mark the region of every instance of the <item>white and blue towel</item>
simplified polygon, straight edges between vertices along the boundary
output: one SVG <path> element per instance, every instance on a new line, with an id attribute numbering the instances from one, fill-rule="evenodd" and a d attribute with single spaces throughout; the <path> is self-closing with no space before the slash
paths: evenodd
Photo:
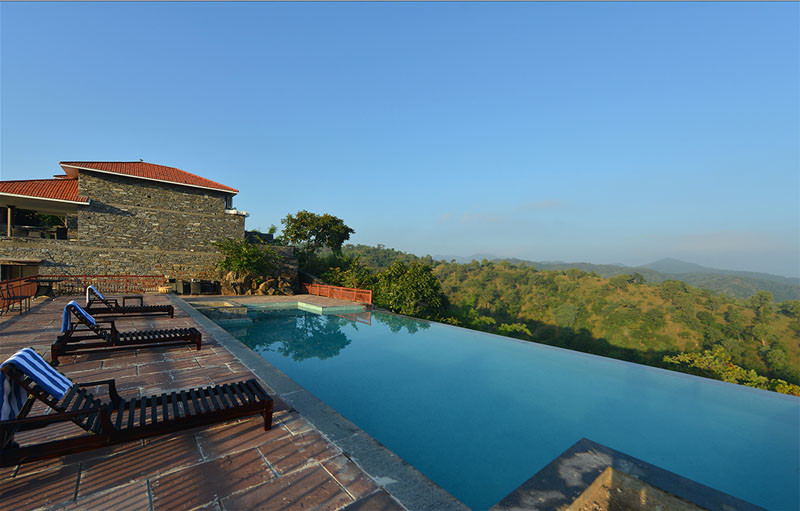
<path id="1" fill-rule="evenodd" d="M 77 301 L 72 300 L 65 306 L 62 318 L 61 332 L 64 333 L 68 331 L 70 327 L 70 306 L 72 306 L 75 313 L 81 317 L 91 325 L 95 325 L 97 321 L 76 302 Z"/>
<path id="2" fill-rule="evenodd" d="M 90 288 L 97 295 L 100 300 L 105 300 L 105 298 L 93 285 L 89 285 L 86 289 L 86 305 L 88 306 L 90 302 Z"/>
<path id="3" fill-rule="evenodd" d="M 2 367 L 8 364 L 12 364 L 20 371 L 28 376 L 46 392 L 56 399 L 61 399 L 72 386 L 72 382 L 57 371 L 31 348 L 25 348 L 17 352 L 0 365 Z M 21 385 L 7 377 L 4 373 L 0 372 L 0 415 L 0 420 L 8 420 L 15 419 L 27 399 L 27 393 Z"/>

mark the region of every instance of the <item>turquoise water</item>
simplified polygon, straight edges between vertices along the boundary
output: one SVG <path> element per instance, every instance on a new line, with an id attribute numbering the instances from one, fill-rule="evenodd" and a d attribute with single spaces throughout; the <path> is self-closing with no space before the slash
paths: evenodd
<path id="1" fill-rule="evenodd" d="M 473 509 L 486 509 L 512 491 L 583 436 L 745 500 L 773 510 L 800 509 L 800 399 L 633 364 L 389 314 L 371 313 L 371 325 L 335 316 L 317 315 L 300 311 L 261 313 L 251 325 L 229 328 L 232 333 L 274 365 Z"/>

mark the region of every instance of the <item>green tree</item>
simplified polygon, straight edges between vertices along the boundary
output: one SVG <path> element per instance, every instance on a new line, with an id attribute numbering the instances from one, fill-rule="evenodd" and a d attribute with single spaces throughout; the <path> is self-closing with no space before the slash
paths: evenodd
<path id="1" fill-rule="evenodd" d="M 273 248 L 263 243 L 252 243 L 245 239 L 225 238 L 212 243 L 223 255 L 223 259 L 216 264 L 221 270 L 237 272 L 243 276 L 264 276 L 269 274 L 275 266 L 278 256 Z"/>
<path id="2" fill-rule="evenodd" d="M 386 308 L 394 312 L 406 315 L 428 318 L 436 318 L 444 304 L 444 296 L 441 289 L 441 285 L 430 266 L 414 262 L 408 264 L 397 261 L 379 275 L 374 298 L 376 305 Z"/>
<path id="3" fill-rule="evenodd" d="M 575 326 L 580 310 L 578 306 L 569 303 L 565 303 L 556 307 L 553 313 L 556 324 L 562 327 L 566 327 L 570 328 Z"/>
<path id="4" fill-rule="evenodd" d="M 795 318 L 800 318 L 800 300 L 788 300 L 778 303 L 777 306 L 778 310 L 783 314 L 790 317 Z"/>
<path id="5" fill-rule="evenodd" d="M 667 300 L 674 304 L 677 298 L 688 292 L 687 286 L 684 282 L 673 280 L 666 280 L 659 285 L 660 296 L 665 300 Z"/>
<path id="6" fill-rule="evenodd" d="M 531 332 L 526 325 L 521 323 L 516 323 L 510 324 L 502 323 L 498 328 L 498 333 L 505 336 L 529 339 L 533 337 Z"/>
<path id="7" fill-rule="evenodd" d="M 355 231 L 346 225 L 342 219 L 328 214 L 318 215 L 302 209 L 294 215 L 290 214 L 280 221 L 285 225 L 282 235 L 283 241 L 288 244 L 295 245 L 301 257 L 305 259 L 311 257 L 325 246 L 334 252 L 339 253 L 343 244 Z"/>
<path id="8" fill-rule="evenodd" d="M 773 294 L 768 291 L 759 291 L 749 298 L 747 302 L 749 306 L 754 312 L 756 316 L 759 320 L 772 313 L 772 306 L 774 301 Z"/>
<path id="9" fill-rule="evenodd" d="M 673 356 L 665 356 L 662 361 L 689 369 L 693 369 L 699 374 L 728 382 L 795 395 L 800 395 L 800 387 L 788 383 L 782 380 L 771 380 L 767 377 L 758 375 L 755 371 L 745 369 L 732 363 L 730 355 L 720 346 L 712 350 L 706 350 L 702 352 L 683 353 Z"/>

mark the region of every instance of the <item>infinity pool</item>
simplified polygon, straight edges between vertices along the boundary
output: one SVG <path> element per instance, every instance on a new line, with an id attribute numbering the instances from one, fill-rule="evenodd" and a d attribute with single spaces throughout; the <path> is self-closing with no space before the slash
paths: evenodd
<path id="1" fill-rule="evenodd" d="M 383 313 L 362 314 L 358 320 L 298 311 L 258 312 L 250 325 L 225 327 L 271 363 L 473 509 L 487 509 L 516 488 L 582 436 L 771 510 L 800 509 L 800 399 L 788 396 L 449 326 Z"/>

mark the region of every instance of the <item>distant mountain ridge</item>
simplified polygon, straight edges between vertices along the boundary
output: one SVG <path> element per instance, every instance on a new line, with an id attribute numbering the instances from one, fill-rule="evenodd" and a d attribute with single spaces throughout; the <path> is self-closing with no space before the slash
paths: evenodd
<path id="1" fill-rule="evenodd" d="M 770 291 L 777 302 L 788 300 L 800 300 L 800 278 L 791 278 L 771 274 L 755 272 L 717 269 L 672 258 L 665 258 L 642 266 L 628 266 L 621 264 L 596 264 L 583 262 L 541 261 L 534 261 L 515 258 L 503 258 L 489 253 L 481 253 L 466 257 L 446 255 L 425 256 L 421 257 L 382 247 L 378 251 L 384 251 L 387 256 L 380 266 L 385 266 L 394 258 L 403 256 L 431 261 L 453 261 L 464 264 L 485 259 L 492 261 L 508 261 L 514 264 L 530 265 L 542 270 L 565 270 L 576 268 L 589 272 L 594 272 L 603 277 L 610 277 L 622 274 L 639 273 L 649 282 L 658 284 L 666 280 L 678 280 L 694 286 L 742 299 L 748 298 L 760 290 Z M 352 244 L 348 250 L 357 249 Z"/>
<path id="2" fill-rule="evenodd" d="M 660 283 L 666 280 L 675 280 L 682 281 L 690 285 L 729 295 L 737 298 L 746 299 L 762 289 L 771 292 L 776 301 L 800 299 L 800 279 L 756 272 L 717 269 L 669 258 L 640 266 L 599 265 L 590 263 L 555 263 L 539 262 L 516 259 L 505 259 L 518 264 L 528 264 L 543 270 L 564 270 L 572 268 L 578 268 L 585 271 L 593 271 L 604 278 L 626 273 L 638 272 L 650 283 Z"/>
<path id="3" fill-rule="evenodd" d="M 647 268 L 663 273 L 675 274 L 688 273 L 708 273 L 732 275 L 749 278 L 770 280 L 791 285 L 800 285 L 800 278 L 791 278 L 767 273 L 733 270 L 727 270 L 708 267 L 671 258 L 666 258 L 640 267 Z"/>

